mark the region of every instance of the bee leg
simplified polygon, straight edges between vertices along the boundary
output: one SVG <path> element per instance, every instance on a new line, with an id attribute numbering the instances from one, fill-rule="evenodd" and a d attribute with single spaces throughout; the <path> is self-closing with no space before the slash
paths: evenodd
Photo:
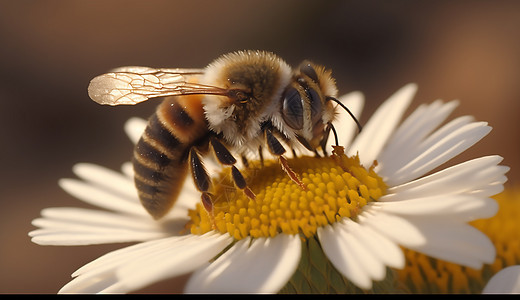
<path id="1" fill-rule="evenodd" d="M 202 203 L 207 212 L 213 212 L 213 202 L 211 197 L 209 193 L 203 191 L 201 197 Z"/>
<path id="2" fill-rule="evenodd" d="M 292 153 L 294 158 L 297 158 L 297 154 L 294 148 L 291 148 Z"/>
<path id="3" fill-rule="evenodd" d="M 232 166 L 232 176 L 235 183 L 238 188 L 242 189 L 247 197 L 251 199 L 256 199 L 256 195 L 253 192 L 247 185 L 245 179 L 238 169 L 234 166 Z"/>
<path id="4" fill-rule="evenodd" d="M 324 157 L 328 157 L 328 154 L 325 148 L 326 147 L 322 147 L 323 155 Z"/>
<path id="5" fill-rule="evenodd" d="M 287 174 L 301 189 L 306 190 L 306 188 L 305 184 L 301 181 L 299 177 L 291 168 L 288 163 L 286 158 L 284 156 L 280 155 L 279 157 L 279 161 L 282 168 Z"/>
<path id="6" fill-rule="evenodd" d="M 243 154 L 241 157 L 241 158 L 243 165 L 247 168 L 249 168 L 249 163 L 247 159 Z"/>
<path id="7" fill-rule="evenodd" d="M 274 155 L 279 157 L 279 161 L 282 168 L 293 181 L 301 188 L 305 190 L 306 188 L 303 182 L 299 178 L 297 174 L 291 169 L 286 159 L 283 155 L 286 151 L 282 144 L 278 140 L 272 133 L 269 129 L 266 129 L 265 132 L 266 143 L 270 152 Z"/>
<path id="8" fill-rule="evenodd" d="M 198 190 L 202 192 L 208 192 L 210 185 L 210 178 L 201 160 L 200 156 L 194 148 L 191 148 L 189 157 L 192 174 L 195 184 Z"/>
<path id="9" fill-rule="evenodd" d="M 265 133 L 266 143 L 270 152 L 275 156 L 279 156 L 283 155 L 286 151 L 286 150 L 283 146 L 278 140 L 272 133 L 271 130 L 267 129 L 266 128 Z"/>
<path id="10" fill-rule="evenodd" d="M 200 156 L 194 148 L 191 148 L 189 154 L 190 168 L 192 172 L 192 176 L 197 189 L 202 192 L 201 198 L 204 206 L 207 212 L 211 214 L 212 212 L 213 204 L 211 196 L 208 192 L 210 185 L 210 178 L 201 160 Z"/>
<path id="11" fill-rule="evenodd" d="M 262 146 L 259 146 L 258 150 L 259 158 L 262 168 L 264 165 L 263 149 Z"/>
<path id="12" fill-rule="evenodd" d="M 210 142 L 213 148 L 215 154 L 217 158 L 222 164 L 227 165 L 232 165 L 232 176 L 236 186 L 240 189 L 243 190 L 247 197 L 251 199 L 255 199 L 256 197 L 252 190 L 248 187 L 245 179 L 238 169 L 234 165 L 236 162 L 236 160 L 226 147 L 215 137 L 210 138 Z"/>

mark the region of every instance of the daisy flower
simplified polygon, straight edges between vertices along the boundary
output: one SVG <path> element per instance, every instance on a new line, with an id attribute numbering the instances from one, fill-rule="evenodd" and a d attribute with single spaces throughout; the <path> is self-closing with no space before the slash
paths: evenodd
<path id="1" fill-rule="evenodd" d="M 402 248 L 410 249 L 433 257 L 476 269 L 493 262 L 496 253 L 494 245 L 485 234 L 467 223 L 476 219 L 492 217 L 499 207 L 490 197 L 502 191 L 508 168 L 499 164 L 503 158 L 495 155 L 478 158 L 432 173 L 438 167 L 470 147 L 490 132 L 491 128 L 484 122 L 476 122 L 467 115 L 442 124 L 457 105 L 456 101 L 445 103 L 439 100 L 420 107 L 401 123 L 401 119 L 418 88 L 413 83 L 400 89 L 379 107 L 359 135 L 355 136 L 356 128 L 349 116 L 341 110 L 335 124 L 342 147 L 335 147 L 329 157 L 298 156 L 287 160 L 292 169 L 301 176 L 305 189 L 294 183 L 275 161 L 266 160 L 263 166 L 253 160 L 243 173 L 257 199 L 251 200 L 233 186 L 229 169 L 206 165 L 213 177 L 214 206 L 210 213 L 205 210 L 191 180 L 186 180 L 179 199 L 170 213 L 158 222 L 149 217 L 140 205 L 133 183 L 133 172 L 130 164 L 125 164 L 121 173 L 90 164 L 75 165 L 74 171 L 80 179 L 64 179 L 59 182 L 61 187 L 78 198 L 109 211 L 73 208 L 47 208 L 33 224 L 40 228 L 29 233 L 34 243 L 49 245 L 79 245 L 120 242 L 140 242 L 134 245 L 111 252 L 87 264 L 71 275 L 75 278 L 61 289 L 61 293 L 130 292 L 167 278 L 192 273 L 185 288 L 185 292 L 264 293 L 287 292 L 363 292 L 368 290 L 390 292 L 395 290 L 392 270 L 405 268 L 405 258 Z M 364 102 L 362 93 L 354 92 L 339 98 L 357 117 L 360 113 Z M 141 119 L 131 119 L 126 126 L 127 133 L 135 143 L 147 124 Z"/>

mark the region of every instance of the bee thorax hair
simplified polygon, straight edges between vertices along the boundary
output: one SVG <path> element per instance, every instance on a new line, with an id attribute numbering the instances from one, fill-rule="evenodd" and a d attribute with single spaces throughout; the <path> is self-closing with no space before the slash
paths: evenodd
<path id="1" fill-rule="evenodd" d="M 273 53 L 260 51 L 240 51 L 221 56 L 210 64 L 206 70 L 201 82 L 227 89 L 236 89 L 242 91 L 244 98 L 236 99 L 226 96 L 207 95 L 203 101 L 206 119 L 210 130 L 223 135 L 227 142 L 238 147 L 251 142 L 261 134 L 261 125 L 264 121 L 269 120 L 279 112 L 279 100 L 284 90 L 291 78 L 291 68 L 280 58 Z"/>

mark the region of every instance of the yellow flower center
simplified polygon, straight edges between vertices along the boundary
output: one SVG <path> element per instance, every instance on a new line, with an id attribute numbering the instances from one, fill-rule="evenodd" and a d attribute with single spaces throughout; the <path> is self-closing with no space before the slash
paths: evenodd
<path id="1" fill-rule="evenodd" d="M 343 218 L 355 218 L 368 202 L 375 201 L 385 193 L 387 187 L 381 178 L 373 171 L 373 167 L 366 169 L 360 165 L 358 157 L 347 157 L 343 152 L 343 147 L 336 147 L 331 157 L 301 157 L 287 160 L 289 165 L 295 173 L 300 176 L 305 188 L 300 187 L 284 172 L 277 161 L 265 161 L 262 167 L 259 162 L 253 162 L 242 172 L 249 186 L 256 196 L 254 200 L 246 196 L 244 192 L 236 188 L 232 180 L 230 168 L 225 168 L 213 181 L 211 193 L 213 203 L 211 211 L 207 212 L 202 204 L 198 204 L 195 210 L 189 212 L 192 234 L 203 234 L 212 230 L 229 234 L 237 240 L 250 236 L 254 238 L 261 237 L 273 237 L 280 233 L 291 234 L 300 234 L 308 238 L 315 235 L 318 227 L 333 223 Z"/>
<path id="2" fill-rule="evenodd" d="M 452 263 L 431 258 L 423 254 L 403 248 L 407 263 L 405 268 L 397 271 L 400 284 L 405 286 L 408 291 L 419 293 L 480 293 L 487 282 L 495 273 L 508 266 L 520 264 L 520 188 L 505 191 L 493 197 L 499 203 L 499 210 L 496 215 L 491 218 L 477 220 L 470 223 L 489 237 L 496 247 L 497 255 L 493 264 L 484 266 L 481 270 L 477 270 Z"/>

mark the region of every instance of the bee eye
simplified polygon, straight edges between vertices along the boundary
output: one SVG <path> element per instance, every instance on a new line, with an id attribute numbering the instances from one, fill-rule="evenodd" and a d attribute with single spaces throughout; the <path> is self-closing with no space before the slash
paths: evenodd
<path id="1" fill-rule="evenodd" d="M 321 114 L 320 113 L 322 109 L 322 105 L 320 96 L 319 95 L 315 90 L 311 88 L 312 89 L 307 89 L 306 91 L 310 100 L 311 112 L 311 117 L 313 124 L 314 124 L 319 121 L 320 117 L 321 119 Z"/>
<path id="2" fill-rule="evenodd" d="M 294 129 L 303 129 L 303 109 L 302 100 L 300 95 L 296 89 L 291 87 L 286 91 L 282 106 L 282 116 L 287 125 Z"/>
<path id="3" fill-rule="evenodd" d="M 304 63 L 300 68 L 301 73 L 307 76 L 313 80 L 314 82 L 318 82 L 318 76 L 313 66 L 309 63 Z"/>

